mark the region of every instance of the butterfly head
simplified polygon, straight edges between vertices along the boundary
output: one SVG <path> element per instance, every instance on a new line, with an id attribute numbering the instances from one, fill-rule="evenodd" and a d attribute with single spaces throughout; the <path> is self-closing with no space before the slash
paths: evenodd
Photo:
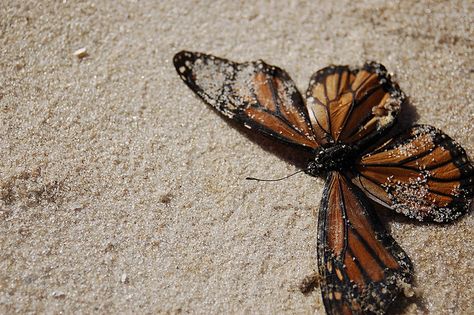
<path id="1" fill-rule="evenodd" d="M 324 146 L 318 147 L 315 151 L 315 156 L 314 160 L 310 161 L 305 171 L 308 174 L 312 176 L 319 176 L 322 174 L 332 171 L 341 171 L 346 169 L 353 165 L 353 161 L 356 156 L 358 151 L 357 147 L 353 145 L 341 144 L 331 144 Z"/>

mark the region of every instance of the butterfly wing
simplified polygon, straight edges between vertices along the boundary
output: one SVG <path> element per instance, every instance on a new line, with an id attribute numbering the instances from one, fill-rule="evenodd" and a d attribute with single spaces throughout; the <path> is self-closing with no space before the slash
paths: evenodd
<path id="1" fill-rule="evenodd" d="M 369 197 L 382 204 L 406 215 L 421 220 L 431 220 L 439 222 L 448 222 L 467 212 L 474 193 L 474 168 L 462 147 L 441 131 L 431 126 L 425 125 L 417 125 L 397 137 L 393 138 L 374 151 L 365 155 L 356 163 L 357 175 L 353 178 L 353 182 L 364 190 Z"/>
<path id="2" fill-rule="evenodd" d="M 268 65 L 262 61 L 242 63 L 237 63 L 205 54 L 182 51 L 174 56 L 174 64 L 181 78 L 200 98 L 226 116 L 242 123 L 248 128 L 254 129 L 289 143 L 309 148 L 314 148 L 318 146 L 303 100 L 295 85 L 287 73 L 282 69 Z"/>
<path id="3" fill-rule="evenodd" d="M 362 192 L 343 175 L 337 172 L 331 172 L 327 179 L 319 214 L 318 225 L 319 236 L 318 249 L 319 270 L 321 277 L 321 289 L 326 312 L 331 315 L 336 314 L 364 314 L 369 313 L 384 314 L 386 310 L 401 291 L 403 283 L 410 283 L 412 275 L 412 266 L 409 258 L 382 226 Z"/>
<path id="4" fill-rule="evenodd" d="M 388 130 L 394 123 L 402 105 L 405 99 L 405 95 L 391 79 L 384 66 L 374 62 L 367 63 L 360 69 L 352 70 L 346 66 L 332 66 L 321 69 L 312 76 L 306 95 L 308 112 L 314 130 L 321 144 L 337 142 L 352 144 L 362 142 L 367 143 L 373 138 Z"/>

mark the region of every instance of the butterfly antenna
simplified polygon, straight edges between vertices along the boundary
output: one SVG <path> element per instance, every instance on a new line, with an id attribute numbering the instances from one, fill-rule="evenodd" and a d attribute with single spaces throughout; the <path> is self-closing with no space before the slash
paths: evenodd
<path id="1" fill-rule="evenodd" d="M 300 171 L 296 171 L 296 172 L 281 178 L 275 179 L 260 179 L 252 177 L 246 177 L 246 180 L 253 180 L 258 181 L 271 182 L 283 180 L 293 176 L 299 173 L 304 172 L 304 170 L 298 170 Z"/>

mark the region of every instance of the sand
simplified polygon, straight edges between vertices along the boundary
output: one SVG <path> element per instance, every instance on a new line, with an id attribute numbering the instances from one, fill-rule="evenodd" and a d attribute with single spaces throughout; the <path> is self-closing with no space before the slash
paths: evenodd
<path id="1" fill-rule="evenodd" d="M 324 180 L 302 175 L 276 183 L 248 182 L 246 176 L 270 178 L 286 175 L 296 170 L 289 151 L 271 141 L 254 136 L 227 122 L 196 98 L 180 80 L 171 62 L 174 54 L 183 49 L 210 53 L 238 61 L 262 59 L 287 70 L 301 90 L 305 90 L 312 72 L 331 63 L 358 65 L 369 59 L 383 62 L 409 97 L 414 108 L 406 118 L 439 127 L 462 144 L 470 156 L 474 156 L 474 59 L 474 4 L 470 1 L 320 1 L 313 4 L 278 1 L 259 2 L 121 1 L 1 1 L 0 12 L 0 314 L 23 313 L 324 313 L 319 288 L 304 296 L 297 286 L 316 269 L 316 223 Z M 392 312 L 399 314 L 474 314 L 473 218 L 471 214 L 449 225 L 421 224 L 390 213 L 383 218 L 394 237 L 410 256 L 415 266 L 415 298 L 408 299 Z"/>

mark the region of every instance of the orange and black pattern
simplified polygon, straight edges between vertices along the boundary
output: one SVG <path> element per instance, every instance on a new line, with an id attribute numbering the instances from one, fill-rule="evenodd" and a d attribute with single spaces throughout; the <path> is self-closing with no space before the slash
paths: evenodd
<path id="1" fill-rule="evenodd" d="M 381 63 L 371 62 L 358 69 L 352 69 L 347 66 L 330 66 L 316 72 L 311 78 L 305 102 L 288 74 L 283 70 L 260 61 L 243 63 L 237 63 L 209 55 L 183 51 L 174 56 L 174 64 L 180 77 L 200 98 L 224 115 L 241 123 L 248 128 L 259 131 L 293 146 L 306 148 L 313 156 L 304 171 L 311 176 L 326 176 L 326 183 L 319 213 L 318 232 L 318 259 L 322 297 L 327 314 L 385 314 L 402 289 L 412 281 L 413 271 L 410 259 L 385 229 L 377 217 L 370 199 L 386 207 L 416 219 L 449 222 L 468 212 L 474 193 L 474 168 L 463 149 L 444 133 L 431 126 L 417 125 L 387 140 L 387 134 L 395 128 L 398 115 L 403 108 L 406 97 Z"/>
<path id="2" fill-rule="evenodd" d="M 263 61 L 259 61 L 240 64 L 212 56 L 198 53 L 182 52 L 174 56 L 174 64 L 184 82 L 202 99 L 227 117 L 240 121 L 248 128 L 257 130 L 289 143 L 315 149 L 318 145 L 314 135 L 303 100 L 294 83 L 285 71 L 276 67 L 267 65 Z"/>
<path id="3" fill-rule="evenodd" d="M 421 220 L 429 220 L 439 222 L 448 222 L 467 212 L 470 202 L 474 194 L 474 168 L 462 147 L 441 131 L 431 126 L 418 124 L 399 136 L 388 141 L 374 151 L 365 155 L 355 164 L 357 170 L 353 180 L 355 184 L 362 188 L 369 197 L 383 205 L 411 217 Z"/>
<path id="4" fill-rule="evenodd" d="M 394 82 L 393 84 L 384 66 L 374 62 L 364 64 L 362 69 L 351 70 L 346 66 L 330 66 L 320 70 L 313 75 L 306 93 L 307 99 L 307 105 L 313 127 L 321 144 L 338 142 L 349 143 L 355 143 L 361 140 L 368 141 L 375 136 L 379 135 L 393 125 L 402 105 L 405 100 L 405 96 Z"/>
<path id="5" fill-rule="evenodd" d="M 360 190 L 341 174 L 337 172 L 331 172 L 328 177 L 322 199 L 318 222 L 318 252 L 322 294 L 325 307 L 329 314 L 356 314 L 381 313 L 396 298 L 400 291 L 400 283 L 410 283 L 412 276 L 412 266 L 408 257 L 383 227 L 376 216 L 372 207 Z"/>

